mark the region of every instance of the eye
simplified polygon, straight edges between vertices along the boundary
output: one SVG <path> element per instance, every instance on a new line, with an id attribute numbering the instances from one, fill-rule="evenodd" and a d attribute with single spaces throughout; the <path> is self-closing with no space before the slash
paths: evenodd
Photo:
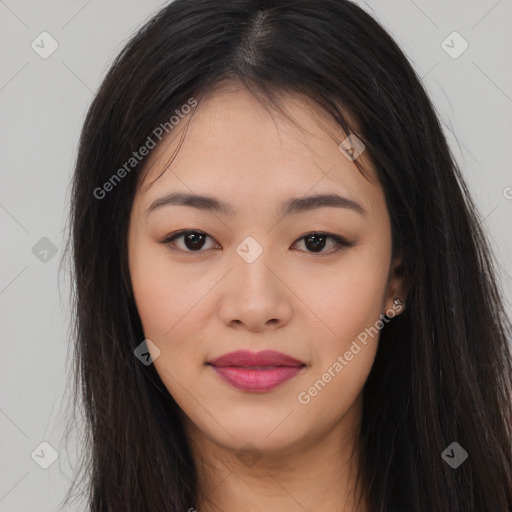
<path id="1" fill-rule="evenodd" d="M 319 253 L 333 253 L 338 251 L 345 247 L 352 247 L 354 243 L 349 242 L 338 236 L 322 232 L 310 232 L 298 239 L 292 246 L 303 240 L 307 250 L 306 252 Z M 206 239 L 214 239 L 205 233 L 197 230 L 183 230 L 167 236 L 161 243 L 168 246 L 170 250 L 185 252 L 201 252 L 204 247 Z M 333 248 L 329 251 L 324 251 L 327 240 L 330 240 Z M 179 239 L 183 239 L 183 245 L 181 248 L 174 242 Z"/>
<path id="2" fill-rule="evenodd" d="M 170 249 L 173 250 L 185 252 L 201 252 L 201 249 L 204 245 L 206 238 L 211 238 L 206 234 L 200 231 L 194 230 L 182 230 L 171 235 L 161 242 L 163 244 L 169 246 Z M 185 248 L 177 248 L 173 247 L 174 241 L 183 237 L 183 241 Z"/>
<path id="3" fill-rule="evenodd" d="M 354 243 L 349 242 L 338 236 L 322 232 L 313 232 L 307 234 L 294 243 L 304 240 L 304 245 L 309 249 L 308 252 L 317 253 L 326 253 L 328 254 L 337 252 L 344 247 L 350 247 L 354 246 Z M 329 251 L 322 251 L 326 246 L 326 241 L 330 239 L 333 248 Z"/>

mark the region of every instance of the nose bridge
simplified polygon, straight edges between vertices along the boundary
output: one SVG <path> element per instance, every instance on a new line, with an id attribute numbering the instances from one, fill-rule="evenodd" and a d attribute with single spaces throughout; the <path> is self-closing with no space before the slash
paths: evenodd
<path id="1" fill-rule="evenodd" d="M 252 330 L 262 329 L 267 325 L 278 326 L 286 322 L 291 312 L 291 307 L 287 298 L 286 288 L 278 277 L 279 271 L 274 252 L 263 247 L 263 239 L 261 245 L 255 238 L 247 237 L 237 247 L 233 259 L 233 267 L 228 278 L 229 284 L 224 291 L 221 303 L 221 316 L 225 324 L 243 324 Z"/>
<path id="2" fill-rule="evenodd" d="M 240 287 L 244 287 L 253 293 L 267 292 L 271 289 L 275 288 L 276 283 L 275 272 L 276 263 L 275 254 L 266 242 L 270 237 L 259 236 L 259 242 L 254 236 L 247 236 L 236 248 L 236 254 L 234 260 L 234 277 L 237 281 Z"/>

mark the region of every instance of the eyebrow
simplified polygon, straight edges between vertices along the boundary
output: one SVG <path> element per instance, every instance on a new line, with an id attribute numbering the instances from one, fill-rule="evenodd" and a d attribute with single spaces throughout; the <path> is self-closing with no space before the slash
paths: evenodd
<path id="1" fill-rule="evenodd" d="M 282 216 L 295 213 L 299 213 L 326 207 L 345 208 L 366 216 L 367 212 L 359 203 L 351 199 L 332 193 L 328 194 L 322 194 L 298 198 L 291 198 L 282 203 L 277 214 Z M 200 195 L 187 193 L 175 192 L 155 200 L 147 210 L 146 217 L 152 212 L 166 206 L 186 206 L 195 208 L 200 210 L 220 213 L 226 215 L 234 215 L 236 211 L 231 204 L 222 201 L 211 196 Z"/>

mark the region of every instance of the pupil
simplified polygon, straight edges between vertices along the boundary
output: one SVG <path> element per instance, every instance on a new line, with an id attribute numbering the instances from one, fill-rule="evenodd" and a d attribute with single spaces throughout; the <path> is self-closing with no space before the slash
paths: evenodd
<path id="1" fill-rule="evenodd" d="M 325 241 L 326 237 L 321 235 L 312 235 L 308 237 L 307 237 L 305 241 L 306 246 L 309 250 L 310 248 L 311 247 L 307 244 L 312 244 L 312 248 L 313 252 L 320 252 L 325 246 Z M 316 239 L 321 239 L 321 243 L 314 243 L 313 240 Z"/>
<path id="2" fill-rule="evenodd" d="M 204 235 L 199 233 L 191 233 L 185 236 L 185 244 L 187 248 L 192 250 L 195 249 L 200 249 L 204 243 Z"/>

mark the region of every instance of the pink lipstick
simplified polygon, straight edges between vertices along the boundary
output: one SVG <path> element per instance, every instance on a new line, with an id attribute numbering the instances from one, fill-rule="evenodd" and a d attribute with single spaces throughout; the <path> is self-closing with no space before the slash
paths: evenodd
<path id="1" fill-rule="evenodd" d="M 306 365 L 302 362 L 292 357 L 282 353 L 270 350 L 266 350 L 256 353 L 245 351 L 237 351 L 226 354 L 208 362 L 222 379 L 237 389 L 253 392 L 265 392 L 275 388 L 297 375 Z"/>

